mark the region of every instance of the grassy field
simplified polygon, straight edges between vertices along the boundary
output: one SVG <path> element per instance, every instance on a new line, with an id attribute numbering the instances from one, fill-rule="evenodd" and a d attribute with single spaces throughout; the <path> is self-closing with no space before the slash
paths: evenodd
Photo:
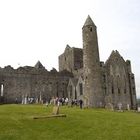
<path id="1" fill-rule="evenodd" d="M 0 105 L 0 140 L 140 140 L 140 113 L 130 112 L 113 112 L 101 109 L 88 109 L 80 110 L 79 108 L 75 108 L 61 107 L 60 112 L 65 114 L 68 116 L 65 118 L 54 118 L 40 119 L 34 120 L 33 117 L 38 116 L 42 116 L 50 114 L 52 110 L 52 107 L 48 107 L 39 105 Z"/>

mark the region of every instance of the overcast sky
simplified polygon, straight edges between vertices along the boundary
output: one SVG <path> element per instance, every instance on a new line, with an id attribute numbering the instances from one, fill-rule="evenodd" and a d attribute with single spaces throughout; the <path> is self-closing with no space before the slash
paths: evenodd
<path id="1" fill-rule="evenodd" d="M 45 67 L 49 70 L 53 67 L 58 68 L 58 56 L 64 51 L 66 44 L 68 44 L 73 47 L 78 47 L 82 48 L 82 27 L 86 19 L 88 14 L 90 15 L 97 27 L 99 44 L 100 58 L 102 61 L 106 61 L 110 54 L 112 50 L 118 50 L 125 60 L 130 58 L 132 65 L 132 69 L 135 74 L 137 89 L 137 94 L 140 98 L 140 71 L 139 73 L 140 65 L 139 55 L 140 51 L 140 0 L 0 0 L 0 66 L 3 67 L 7 65 L 10 65 L 15 68 L 26 65 L 33 66 L 39 59 Z"/>

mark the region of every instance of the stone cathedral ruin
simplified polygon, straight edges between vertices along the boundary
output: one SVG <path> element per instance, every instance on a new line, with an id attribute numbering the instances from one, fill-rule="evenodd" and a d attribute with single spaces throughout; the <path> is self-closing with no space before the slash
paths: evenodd
<path id="1" fill-rule="evenodd" d="M 134 74 L 132 73 L 130 60 L 125 61 L 118 51 L 113 51 L 109 57 L 106 62 L 101 62 L 99 56 L 98 43 L 96 27 L 89 15 L 88 16 L 82 29 L 83 43 L 83 49 L 79 48 L 71 47 L 68 44 L 66 47 L 64 53 L 59 56 L 59 72 L 54 69 L 48 72 L 43 65 L 38 61 L 34 67 L 29 66 L 21 67 L 15 69 L 10 66 L 7 66 L 3 68 L 0 68 L 0 103 L 21 103 L 24 97 L 29 98 L 36 100 L 41 100 L 44 102 L 49 101 L 53 97 L 67 97 L 70 99 L 82 99 L 84 103 L 84 106 L 91 107 L 104 107 L 108 105 L 108 104 L 112 104 L 114 108 L 117 108 L 118 104 L 121 103 L 123 108 L 126 109 L 128 104 L 131 109 L 136 109 L 136 91 Z"/>

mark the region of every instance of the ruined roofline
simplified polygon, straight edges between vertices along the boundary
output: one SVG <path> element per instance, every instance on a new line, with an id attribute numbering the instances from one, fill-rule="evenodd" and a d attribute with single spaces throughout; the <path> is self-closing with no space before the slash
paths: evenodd
<path id="1" fill-rule="evenodd" d="M 126 62 L 122 56 L 120 55 L 119 51 L 115 50 L 112 50 L 111 54 L 110 55 L 106 61 L 105 60 L 105 65 L 114 57 L 118 57 L 119 58 L 123 61 Z"/>
<path id="2" fill-rule="evenodd" d="M 64 52 L 57 57 L 59 57 L 63 56 L 63 53 L 64 55 L 67 51 L 76 49 L 84 51 L 83 50 L 83 48 L 71 47 L 67 44 L 65 50 L 64 48 Z"/>
<path id="3" fill-rule="evenodd" d="M 34 67 L 37 69 L 41 69 L 39 68 L 44 69 L 45 69 L 45 68 L 39 60 L 38 60 Z"/>
<path id="4" fill-rule="evenodd" d="M 63 77 L 61 76 L 66 77 L 73 77 L 73 74 L 72 73 L 65 70 L 64 70 L 60 72 L 58 71 L 54 68 L 51 69 L 53 70 L 48 71 L 45 69 L 37 69 L 33 67 L 29 66 L 19 67 L 16 69 L 15 69 L 10 66 L 7 66 L 3 68 L 0 68 L 0 73 L 11 75 L 12 73 L 12 75 L 14 74 L 18 74 L 29 75 L 27 76 L 32 75 L 37 75 L 52 76 L 58 76 L 59 78 L 59 76 Z"/>

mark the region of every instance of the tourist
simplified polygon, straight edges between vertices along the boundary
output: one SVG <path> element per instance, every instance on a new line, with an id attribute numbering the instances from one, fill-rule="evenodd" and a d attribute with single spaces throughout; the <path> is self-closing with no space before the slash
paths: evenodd
<path id="1" fill-rule="evenodd" d="M 80 110 L 81 108 L 82 110 L 83 102 L 80 98 L 79 102 L 80 106 Z"/>
<path id="2" fill-rule="evenodd" d="M 67 106 L 68 104 L 68 98 L 66 96 L 65 103 Z"/>

